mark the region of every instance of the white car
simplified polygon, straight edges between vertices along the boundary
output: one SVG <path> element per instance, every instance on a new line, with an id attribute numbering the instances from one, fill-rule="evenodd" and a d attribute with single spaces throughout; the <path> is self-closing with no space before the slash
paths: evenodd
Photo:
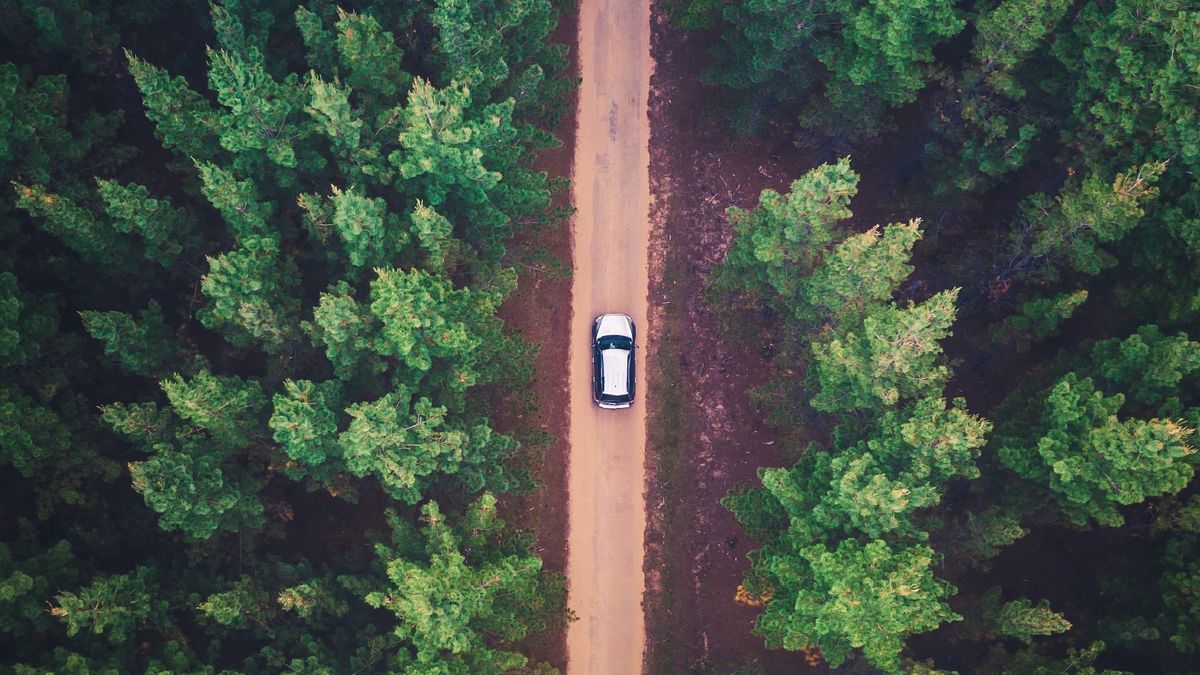
<path id="1" fill-rule="evenodd" d="M 633 402 L 635 390 L 635 368 L 636 330 L 632 319 L 624 314 L 602 314 L 595 321 L 592 332 L 593 372 L 593 398 L 599 407 L 611 409 L 628 408 Z"/>

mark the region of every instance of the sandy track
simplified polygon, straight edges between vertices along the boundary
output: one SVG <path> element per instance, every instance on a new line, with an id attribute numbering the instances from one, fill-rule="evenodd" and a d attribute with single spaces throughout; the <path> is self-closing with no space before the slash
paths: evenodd
<path id="1" fill-rule="evenodd" d="M 645 515 L 645 350 L 639 351 L 637 400 L 629 410 L 599 410 L 591 400 L 590 326 L 596 314 L 623 311 L 637 323 L 639 344 L 646 344 L 647 268 L 649 237 L 648 127 L 647 102 L 652 64 L 650 54 L 650 9 L 648 0 L 581 0 L 578 51 L 581 77 L 573 184 L 574 203 L 578 211 L 574 219 L 573 317 L 570 333 L 570 441 L 568 561 L 569 605 L 580 618 L 568 628 L 568 672 L 572 674 L 623 675 L 642 672 L 644 622 L 642 605 Z"/>

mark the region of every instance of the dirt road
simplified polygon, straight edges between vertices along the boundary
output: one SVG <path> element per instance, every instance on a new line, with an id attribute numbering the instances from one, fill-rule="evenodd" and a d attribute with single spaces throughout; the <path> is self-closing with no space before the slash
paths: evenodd
<path id="1" fill-rule="evenodd" d="M 581 0 L 578 51 L 581 77 L 573 184 L 575 206 L 574 235 L 573 317 L 570 334 L 570 433 L 568 574 L 569 604 L 580 618 L 568 628 L 568 672 L 572 674 L 623 675 L 641 673 L 644 637 L 643 598 L 643 549 L 646 518 L 644 498 L 645 416 L 645 350 L 639 351 L 637 400 L 630 410 L 599 410 L 591 401 L 590 325 L 596 315 L 610 311 L 629 314 L 638 326 L 638 344 L 646 344 L 647 265 L 649 238 L 648 126 L 647 103 L 652 65 L 650 55 L 650 9 L 648 0 Z"/>

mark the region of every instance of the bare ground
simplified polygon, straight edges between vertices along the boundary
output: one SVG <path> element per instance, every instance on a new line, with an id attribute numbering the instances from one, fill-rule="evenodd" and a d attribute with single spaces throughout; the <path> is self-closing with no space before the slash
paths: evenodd
<path id="1" fill-rule="evenodd" d="M 769 345 L 728 344 L 721 339 L 717 317 L 703 297 L 704 277 L 722 258 L 731 238 L 723 214 L 728 205 L 752 206 L 763 187 L 783 188 L 798 175 L 787 167 L 815 165 L 816 161 L 791 147 L 775 147 L 757 139 L 730 139 L 717 120 L 706 119 L 708 92 L 697 81 L 705 55 L 706 39 L 674 31 L 656 12 L 653 47 L 657 67 L 652 83 L 651 108 L 652 243 L 651 322 L 660 328 L 648 348 L 659 358 L 650 375 L 650 419 L 647 555 L 647 672 L 652 673 L 726 673 L 744 667 L 756 672 L 795 673 L 808 669 L 804 655 L 764 649 L 762 639 L 750 633 L 759 609 L 733 602 L 747 564 L 745 553 L 755 547 L 719 502 L 733 485 L 755 482 L 757 467 L 786 464 L 777 451 L 777 433 L 761 423 L 745 392 L 764 381 L 770 364 Z"/>

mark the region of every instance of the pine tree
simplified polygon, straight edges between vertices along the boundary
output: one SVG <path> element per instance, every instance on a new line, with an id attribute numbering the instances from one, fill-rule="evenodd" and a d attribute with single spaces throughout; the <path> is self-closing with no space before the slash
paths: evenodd
<path id="1" fill-rule="evenodd" d="M 963 560 L 973 568 L 983 571 L 991 569 L 991 562 L 1002 549 L 1027 535 L 1029 531 L 1021 526 L 1021 514 L 1016 512 L 1006 504 L 987 508 L 979 513 L 969 512 L 956 533 L 960 540 L 955 556 Z"/>
<path id="2" fill-rule="evenodd" d="M 1052 610 L 1048 601 L 1044 600 L 1034 604 L 1028 597 L 1001 603 L 1002 589 L 994 586 L 981 596 L 968 614 L 966 629 L 974 639 L 993 641 L 1005 638 L 1015 638 L 1027 645 L 1032 643 L 1035 636 L 1046 636 L 1067 632 L 1073 625 L 1060 613 Z"/>
<path id="3" fill-rule="evenodd" d="M 18 518 L 39 518 L 0 546 L 1 670 L 20 672 L 357 672 L 498 672 L 527 665 L 513 645 L 563 615 L 562 578 L 543 572 L 526 536 L 505 532 L 490 498 L 450 515 L 454 550 L 463 560 L 424 598 L 405 593 L 384 574 L 393 559 L 430 579 L 440 569 L 416 529 L 375 562 L 364 548 L 347 547 L 326 565 L 309 565 L 291 543 L 309 539 L 314 489 L 349 500 L 378 481 L 391 496 L 426 505 L 433 489 L 465 498 L 485 488 L 509 489 L 524 477 L 509 461 L 518 443 L 492 429 L 473 387 L 528 373 L 531 361 L 496 313 L 517 277 L 500 263 L 508 234 L 562 216 L 548 207 L 550 192 L 562 185 L 531 168 L 532 150 L 554 141 L 538 124 L 564 105 L 547 99 L 567 83 L 563 48 L 545 44 L 558 10 L 552 3 L 380 4 L 351 13 L 318 3 L 295 11 L 296 32 L 287 24 L 294 5 L 225 0 L 209 5 L 212 33 L 191 12 L 207 4 L 190 0 L 163 10 L 112 0 L 19 2 L 1 13 L 0 35 L 23 33 L 9 51 L 20 66 L 1 65 L 0 168 L 33 218 L 0 205 L 6 248 L 0 255 L 0 454 Z M 133 85 L 160 144 L 139 124 L 120 124 Z M 401 598 L 405 616 L 373 611 L 363 599 L 374 590 Z M 128 462 L 128 479 L 146 507 L 113 481 L 121 466 L 108 457 Z M 441 621 L 420 614 L 425 605 L 450 608 Z M 97 44 L 129 46 L 125 54 L 96 52 Z M 205 59 L 198 56 L 206 34 L 215 36 Z M 269 553 L 286 543 L 288 563 Z M 332 529 L 330 542 L 354 533 Z M 369 518 L 372 499 L 355 511 Z M 460 623 L 455 606 L 473 615 Z"/>
<path id="4" fill-rule="evenodd" d="M 220 212 L 237 242 L 245 242 L 258 238 L 279 239 L 278 229 L 272 222 L 273 204 L 260 201 L 254 181 L 237 179 L 232 172 L 211 163 L 197 161 L 196 168 L 200 176 L 203 195 Z"/>
<path id="5" fill-rule="evenodd" d="M 258 441 L 256 437 L 262 428 L 267 405 L 260 383 L 254 380 L 247 381 L 233 376 L 216 376 L 202 370 L 188 380 L 177 374 L 160 382 L 160 386 L 171 404 L 173 412 L 187 422 L 207 431 L 214 443 L 223 448 L 241 448 Z"/>
<path id="6" fill-rule="evenodd" d="M 1034 606 L 1028 598 L 1002 604 L 994 615 L 996 626 L 996 633 L 1001 636 L 1017 638 L 1028 645 L 1034 636 L 1042 636 L 1065 632 L 1071 628 L 1071 624 L 1058 613 L 1050 609 L 1048 601 L 1044 600 Z"/>
<path id="7" fill-rule="evenodd" d="M 887 533 L 897 533 L 921 539 L 926 535 L 915 524 L 915 513 L 940 503 L 945 484 L 954 478 L 975 478 L 980 474 L 975 464 L 991 426 L 987 421 L 971 415 L 961 407 L 946 408 L 942 400 L 931 397 L 902 410 L 884 414 L 868 440 L 839 451 L 835 456 L 820 455 L 813 459 L 818 463 L 828 462 L 828 468 L 816 468 L 813 474 L 831 476 L 813 515 L 814 527 L 836 533 L 836 524 L 845 523 L 871 537 L 880 537 Z"/>
<path id="8" fill-rule="evenodd" d="M 1092 520 L 1110 527 L 1123 523 L 1118 506 L 1142 503 L 1146 498 L 1176 493 L 1189 483 L 1194 473 L 1194 449 L 1186 443 L 1193 430 L 1171 420 L 1119 419 L 1117 415 L 1125 399 L 1122 393 L 1110 396 L 1096 388 L 1092 379 L 1067 374 L 1040 397 L 1032 420 L 1012 422 L 995 440 L 1001 462 L 1022 477 L 1049 491 L 1067 521 L 1081 526 Z"/>
<path id="9" fill-rule="evenodd" d="M 263 523 L 263 505 L 256 495 L 258 488 L 257 482 L 240 470 L 227 471 L 222 465 L 222 458 L 202 441 L 183 442 L 181 450 L 167 444 L 154 444 L 152 454 L 148 459 L 129 463 L 129 471 L 134 489 L 142 494 L 148 507 L 160 514 L 159 525 L 164 530 L 179 530 L 193 539 L 207 539 L 220 530 L 236 531 L 258 529 Z"/>
<path id="10" fill-rule="evenodd" d="M 714 66 L 705 73 L 705 79 L 736 91 L 742 100 L 734 114 L 735 126 L 752 129 L 767 120 L 791 123 L 798 108 L 800 126 L 850 138 L 879 133 L 885 108 L 912 101 L 928 79 L 935 45 L 961 31 L 965 25 L 952 4 L 941 0 L 902 3 L 841 0 L 821 6 L 793 1 L 766 3 L 740 1 L 721 5 L 719 10 L 708 0 L 682 3 L 689 23 L 702 27 L 719 15 L 723 40 L 714 50 Z"/>
<path id="11" fill-rule="evenodd" d="M 1035 343 L 1057 334 L 1060 324 L 1071 316 L 1088 298 L 1088 291 L 1080 290 L 1042 298 L 1037 298 L 1020 303 L 1016 314 L 1008 317 L 992 329 L 993 340 L 1012 344 L 1017 352 L 1026 352 Z"/>
<path id="12" fill-rule="evenodd" d="M 34 76 L 34 69 L 0 62 L 0 178 L 70 190 L 83 184 L 87 177 L 78 174 L 93 151 L 103 151 L 111 162 L 126 158 L 128 149 L 113 144 L 112 140 L 123 119 L 122 109 L 106 113 L 69 110 L 71 97 L 66 74 Z M 2 30 L 18 25 L 9 12 Z M 0 211 L 7 212 L 11 206 L 6 200 L 0 204 Z M 40 45 L 25 42 L 24 47 L 35 49 Z"/>
<path id="13" fill-rule="evenodd" d="M 170 269 L 185 253 L 194 254 L 200 247 L 197 221 L 190 211 L 173 207 L 168 200 L 154 197 L 146 187 L 136 184 L 123 185 L 113 181 L 97 180 L 98 194 L 104 202 L 107 215 L 112 219 L 114 229 L 123 234 L 135 235 L 142 242 L 144 257 Z"/>
<path id="14" fill-rule="evenodd" d="M 297 340 L 299 328 L 297 320 L 298 299 L 293 293 L 297 275 L 290 261 L 281 259 L 278 241 L 270 237 L 249 237 L 241 241 L 241 247 L 208 259 L 209 271 L 202 279 L 201 290 L 211 303 L 196 314 L 205 327 L 222 331 L 232 344 L 242 347 L 259 346 L 269 353 L 277 353 L 286 349 Z"/>
<path id="15" fill-rule="evenodd" d="M 78 565 L 68 541 L 61 540 L 45 549 L 33 543 L 14 542 L 12 546 L 0 543 L 0 632 L 8 638 L 27 638 L 47 631 L 52 618 L 46 610 L 46 602 L 58 588 L 77 586 Z"/>
<path id="16" fill-rule="evenodd" d="M 1023 87 L 1014 77 L 1014 70 L 1042 45 L 1045 37 L 1065 15 L 1069 5 L 1065 0 L 1004 0 L 975 20 L 976 34 L 972 46 L 973 67 L 977 69 L 993 90 L 1014 99 L 1019 99 L 1023 93 Z"/>
<path id="17" fill-rule="evenodd" d="M 49 612 L 65 623 L 67 636 L 73 636 L 83 630 L 99 635 L 105 635 L 110 642 L 119 643 L 127 641 L 135 631 L 149 621 L 161 621 L 166 609 L 166 601 L 156 597 L 156 585 L 153 571 L 146 567 L 140 567 L 131 574 L 98 576 L 88 585 L 75 592 L 60 592 Z"/>
<path id="18" fill-rule="evenodd" d="M 468 437 L 466 433 L 446 428 L 446 408 L 434 406 L 426 397 L 413 400 L 409 391 L 402 388 L 373 402 L 353 404 L 345 409 L 351 420 L 348 428 L 338 437 L 348 470 L 356 476 L 374 475 L 391 497 L 411 503 L 419 502 L 429 475 L 436 473 L 454 473 L 464 458 L 464 450 Z"/>
<path id="19" fill-rule="evenodd" d="M 862 333 L 854 332 L 812 345 L 817 392 L 810 402 L 815 409 L 828 412 L 893 406 L 905 399 L 918 398 L 940 390 L 949 375 L 948 368 L 936 364 L 941 355 L 940 340 L 948 336 L 956 314 L 954 304 L 958 292 L 954 289 L 940 293 L 923 302 L 904 307 L 884 306 L 863 319 Z"/>
<path id="20" fill-rule="evenodd" d="M 750 554 L 752 565 L 738 596 L 765 608 L 755 629 L 769 644 L 795 650 L 820 648 L 833 666 L 842 663 L 858 647 L 877 668 L 900 671 L 905 638 L 958 618 L 941 600 L 955 588 L 933 576 L 927 517 L 952 479 L 979 477 L 976 461 L 992 425 L 968 412 L 962 400 L 949 405 L 940 396 L 951 371 L 943 362 L 940 345 L 954 321 L 957 289 L 937 293 L 925 301 L 902 306 L 892 296 L 911 271 L 909 259 L 921 232 L 917 220 L 840 238 L 829 221 L 816 231 L 818 243 L 778 268 L 779 284 L 757 278 L 768 261 L 760 257 L 757 270 L 747 262 L 735 277 L 729 262 L 747 250 L 745 242 L 771 241 L 738 229 L 722 274 L 728 291 L 746 288 L 781 309 L 787 338 L 797 344 L 777 358 L 783 372 L 776 380 L 784 395 L 768 402 L 776 419 L 788 420 L 798 416 L 791 392 L 803 390 L 815 410 L 834 414 L 840 422 L 826 448 L 812 443 L 790 469 L 760 469 L 761 490 L 735 489 L 723 502 L 747 531 L 765 545 Z M 792 363 L 801 350 L 811 352 L 806 387 Z M 896 600 L 876 588 L 876 581 L 904 590 Z M 898 567 L 890 584 L 881 570 L 894 562 Z M 792 191 L 813 198 L 822 194 L 819 190 Z M 843 203 L 834 219 L 849 217 Z"/>
<path id="21" fill-rule="evenodd" d="M 973 24 L 976 30 L 969 60 L 959 74 L 949 70 L 941 76 L 942 89 L 936 96 L 938 114 L 935 118 L 942 137 L 925 149 L 941 161 L 934 163 L 938 191 L 951 199 L 954 190 L 978 192 L 994 184 L 996 180 L 1026 165 L 1048 138 L 1053 121 L 1048 109 L 1057 102 L 1044 100 L 1036 77 L 1053 66 L 1047 48 L 1071 6 L 1067 0 L 1005 0 L 983 10 Z"/>
<path id="22" fill-rule="evenodd" d="M 834 325 L 846 325 L 855 320 L 861 320 L 866 312 L 890 300 L 895 290 L 913 271 L 909 261 L 912 249 L 921 236 L 919 218 L 906 223 L 888 225 L 881 233 L 878 227 L 849 237 L 838 244 L 829 252 L 810 276 L 801 282 L 800 295 L 816 315 L 808 319 L 798 310 L 798 318 L 810 325 L 818 325 L 831 318 Z"/>
<path id="23" fill-rule="evenodd" d="M 834 11 L 841 16 L 841 31 L 832 40 L 817 42 L 813 48 L 816 58 L 832 73 L 825 86 L 825 98 L 830 112 L 818 112 L 809 124 L 817 121 L 829 125 L 848 125 L 852 134 L 874 134 L 878 129 L 878 105 L 895 106 L 913 101 L 926 82 L 934 46 L 962 30 L 966 24 L 958 15 L 953 4 L 944 0 L 919 0 L 915 2 L 862 2 L 843 0 L 833 4 Z"/>
<path id="24" fill-rule="evenodd" d="M 555 22 L 551 3 L 546 0 L 512 3 L 490 1 L 480 2 L 466 2 L 462 0 L 447 0 L 439 3 L 429 19 L 438 29 L 439 61 L 449 78 L 473 89 L 485 89 L 515 79 L 522 80 L 522 71 L 539 66 L 528 62 L 545 42 Z M 541 92 L 536 89 L 523 93 L 529 98 L 537 98 Z M 523 97 L 518 97 L 517 103 L 521 105 Z"/>
<path id="25" fill-rule="evenodd" d="M 360 373 L 377 374 L 387 370 L 388 364 L 378 357 L 376 343 L 381 327 L 379 320 L 370 312 L 370 308 L 359 303 L 354 297 L 352 288 L 346 282 L 340 282 L 321 295 L 319 304 L 314 309 L 313 322 L 303 324 L 315 347 L 324 347 L 326 356 L 338 378 L 347 381 L 355 379 Z"/>
<path id="26" fill-rule="evenodd" d="M 768 645 L 793 650 L 818 647 L 832 666 L 841 666 L 855 649 L 860 649 L 872 665 L 893 672 L 900 670 L 900 656 L 906 636 L 931 630 L 944 622 L 962 619 L 945 605 L 945 598 L 954 592 L 950 585 L 933 577 L 934 552 L 926 546 L 894 548 L 879 539 L 865 544 L 847 539 L 831 551 L 821 544 L 797 550 L 797 556 L 781 556 L 767 548 L 754 561 L 754 573 L 767 575 L 772 599 L 757 622 L 755 632 L 765 637 Z"/>
<path id="27" fill-rule="evenodd" d="M 433 208 L 418 200 L 410 215 L 411 231 L 426 254 L 430 271 L 435 272 L 445 269 L 448 265 L 448 257 L 455 248 L 455 241 L 453 237 L 453 227 L 449 220 L 440 214 Z"/>
<path id="28" fill-rule="evenodd" d="M 491 224 L 501 217 L 489 203 L 488 192 L 499 183 L 503 175 L 484 166 L 484 148 L 511 140 L 511 134 L 506 132 L 505 124 L 511 119 L 512 102 L 486 107 L 478 122 L 465 117 L 471 106 L 470 88 L 454 83 L 440 90 L 422 78 L 415 78 L 404 111 L 398 124 L 400 144 L 404 152 L 394 152 L 389 158 L 407 185 L 420 186 L 420 194 L 433 206 L 437 207 L 453 194 L 470 209 L 487 215 L 481 222 Z"/>
<path id="29" fill-rule="evenodd" d="M 44 187 L 16 184 L 17 206 L 38 217 L 46 231 L 58 238 L 85 261 L 96 265 L 116 267 L 134 257 L 128 241 L 119 236 L 112 224 L 67 198 L 50 193 Z"/>
<path id="30" fill-rule="evenodd" d="M 490 634 L 504 646 L 521 639 L 544 620 L 542 606 L 536 601 L 562 593 L 554 578 L 541 570 L 541 561 L 525 549 L 508 552 L 499 542 L 482 540 L 477 530 L 475 543 L 466 548 L 466 533 L 448 522 L 435 501 L 422 506 L 423 525 L 419 541 L 424 553 L 417 556 L 400 555 L 397 549 L 382 545 L 376 548 L 387 566 L 388 589 L 367 594 L 368 605 L 388 610 L 401 621 L 395 632 L 416 644 L 418 662 L 429 668 L 486 673 L 499 673 L 527 666 L 527 659 L 519 654 L 492 647 L 483 637 Z M 494 498 L 486 493 L 470 511 L 464 523 L 473 521 L 483 506 L 486 511 L 494 510 Z M 413 537 L 402 527 L 395 535 L 400 543 Z M 498 533 L 502 525 L 487 528 Z"/>
<path id="31" fill-rule="evenodd" d="M 1195 544 L 1194 538 L 1188 537 L 1167 542 L 1163 562 L 1164 571 L 1159 581 L 1163 603 L 1163 611 L 1156 622 L 1164 628 L 1165 636 L 1178 651 L 1189 654 L 1200 651 L 1200 642 L 1197 638 L 1197 629 L 1200 625 L 1200 614 L 1197 610 L 1200 605 L 1200 566 L 1196 563 L 1192 554 Z"/>
<path id="32" fill-rule="evenodd" d="M 159 376 L 165 374 L 171 366 L 180 360 L 178 348 L 173 333 L 165 322 L 162 310 L 158 303 L 152 300 L 146 308 L 140 312 L 137 321 L 129 314 L 117 311 L 105 312 L 80 312 L 85 330 L 94 338 L 104 343 L 105 353 L 119 363 L 123 369 L 132 374 L 147 376 Z"/>
<path id="33" fill-rule="evenodd" d="M 319 128 L 331 141 L 335 152 L 349 152 L 358 147 L 362 138 L 364 122 L 361 118 L 361 113 L 352 107 L 349 100 L 351 89 L 340 85 L 337 81 L 330 82 L 324 80 L 314 72 L 309 72 L 309 84 L 311 99 L 305 110 L 319 124 Z"/>
<path id="34" fill-rule="evenodd" d="M 1200 162 L 1200 122 L 1194 112 L 1200 105 L 1200 93 L 1186 84 L 1192 81 L 1200 56 L 1196 51 L 1194 18 L 1181 4 L 1155 2 L 1151 0 L 1124 0 L 1112 3 L 1087 3 L 1070 23 L 1070 34 L 1055 43 L 1054 53 L 1072 86 L 1068 91 L 1072 108 L 1064 140 L 1082 145 L 1089 165 L 1110 175 L 1131 162 L 1154 162 L 1178 155 L 1183 165 L 1193 170 Z"/>
<path id="35" fill-rule="evenodd" d="M 1089 373 L 1106 388 L 1122 392 L 1130 404 L 1161 416 L 1183 414 L 1180 398 L 1182 386 L 1192 375 L 1200 371 L 1200 343 L 1191 341 L 1185 333 L 1166 336 L 1154 324 L 1138 327 L 1136 332 L 1123 340 L 1115 338 L 1096 342 L 1091 348 Z"/>
<path id="36" fill-rule="evenodd" d="M 347 602 L 340 596 L 336 581 L 332 578 L 315 578 L 284 588 L 276 597 L 276 602 L 282 611 L 289 612 L 306 620 L 312 620 L 327 616 L 336 618 L 344 616 L 349 610 Z"/>
<path id="37" fill-rule="evenodd" d="M 384 30 L 380 24 L 372 15 L 347 12 L 339 9 L 335 42 L 344 80 L 349 87 L 380 102 L 393 100 L 411 85 L 414 77 L 403 70 L 404 55 L 393 34 Z"/>
<path id="38" fill-rule="evenodd" d="M 289 380 L 284 382 L 284 390 L 273 396 L 273 413 L 269 421 L 274 440 L 280 444 L 289 457 L 307 467 L 317 467 L 340 452 L 336 437 L 338 429 L 338 412 L 341 408 L 341 383 L 336 380 L 319 383 Z"/>
<path id="39" fill-rule="evenodd" d="M 400 226 L 399 219 L 387 212 L 384 200 L 379 198 L 368 198 L 351 188 L 344 191 L 334 187 L 331 200 L 333 207 L 332 223 L 336 232 L 341 236 L 349 262 L 355 267 L 383 267 L 392 263 L 397 251 L 401 250 L 406 246 L 407 234 Z"/>
<path id="40" fill-rule="evenodd" d="M 297 168 L 298 161 L 294 140 L 298 135 L 301 139 L 309 131 L 293 122 L 304 119 L 293 112 L 302 110 L 304 90 L 298 84 L 298 76 L 292 75 L 282 83 L 276 82 L 267 71 L 262 54 L 255 46 L 238 51 L 208 49 L 209 85 L 224 109 L 218 128 L 221 147 L 242 159 L 259 155 L 266 161 L 288 168 Z M 237 168 L 245 170 L 257 164 L 237 162 Z"/>
<path id="41" fill-rule="evenodd" d="M 195 607 L 200 615 L 223 626 L 235 628 L 266 627 L 274 618 L 273 608 L 270 596 L 256 584 L 254 579 L 244 575 L 233 584 L 229 590 L 214 593 L 207 596 L 204 601 Z"/>
<path id="42" fill-rule="evenodd" d="M 112 461 L 101 456 L 91 444 L 78 443 L 72 436 L 71 428 L 55 410 L 9 385 L 0 386 L 0 427 L 6 431 L 0 435 L 0 465 L 11 467 L 36 487 L 36 504 L 39 516 L 45 519 L 57 504 L 83 505 L 87 502 L 93 481 L 107 482 L 114 478 L 118 468 Z"/>
<path id="43" fill-rule="evenodd" d="M 51 341 L 58 330 L 58 319 L 52 296 L 39 296 L 29 292 L 24 288 L 15 274 L 7 272 L 0 272 L 0 365 L 24 365 L 36 361 L 42 351 L 42 345 Z"/>
<path id="44" fill-rule="evenodd" d="M 772 190 L 763 190 L 757 208 L 747 211 L 732 206 L 725 215 L 734 230 L 734 239 L 724 261 L 716 271 L 711 286 L 719 292 L 736 294 L 746 292 L 753 298 L 777 307 L 789 308 L 794 305 L 800 279 L 813 270 L 819 260 L 819 254 L 837 238 L 833 228 L 836 223 L 850 216 L 848 204 L 857 191 L 858 176 L 850 169 L 848 157 L 834 164 L 826 164 L 810 171 L 793 183 L 788 194 L 782 195 Z"/>
<path id="45" fill-rule="evenodd" d="M 983 666 L 980 672 L 990 675 L 1019 672 L 1034 675 L 1055 675 L 1063 673 L 1070 673 L 1080 675 L 1130 675 L 1129 671 L 1121 671 L 1097 668 L 1094 663 L 1102 657 L 1106 644 L 1102 641 L 1096 641 L 1085 647 L 1067 649 L 1065 656 L 1047 653 L 1052 650 L 1040 649 L 1041 645 L 1035 645 L 1010 654 L 1002 645 L 995 645 L 990 652 L 988 661 Z"/>
<path id="46" fill-rule="evenodd" d="M 220 126 L 218 113 L 207 100 L 192 89 L 183 77 L 170 75 L 162 69 L 148 63 L 126 50 L 125 54 L 129 64 L 129 69 L 142 95 L 147 117 L 154 123 L 156 135 L 166 148 L 182 156 L 202 161 L 215 160 L 219 153 L 219 146 L 213 142 Z"/>
<path id="47" fill-rule="evenodd" d="M 1128 173 L 1118 174 L 1110 185 L 1094 177 L 1087 178 L 1075 189 L 1063 191 L 1054 201 L 1042 194 L 1036 195 L 1022 204 L 1020 222 L 1013 232 L 1010 258 L 1001 269 L 1000 278 L 1015 275 L 1036 280 L 1055 280 L 1063 267 L 1068 267 L 1084 274 L 1094 275 L 1116 263 L 1115 258 L 1101 245 L 1119 241 L 1137 225 L 1144 213 L 1143 203 L 1153 200 L 1159 194 L 1154 185 L 1166 167 L 1165 162 L 1132 168 Z"/>
<path id="48" fill-rule="evenodd" d="M 463 390 L 477 382 L 474 353 L 482 344 L 481 336 L 469 329 L 474 313 L 491 308 L 485 305 L 481 307 L 475 297 L 478 293 L 464 289 L 454 289 L 449 280 L 420 270 L 406 272 L 388 268 L 376 269 L 377 279 L 371 283 L 371 311 L 381 323 L 380 339 L 376 346 L 378 353 L 398 358 L 419 377 L 433 367 L 434 359 L 439 359 L 449 371 L 448 385 Z"/>

